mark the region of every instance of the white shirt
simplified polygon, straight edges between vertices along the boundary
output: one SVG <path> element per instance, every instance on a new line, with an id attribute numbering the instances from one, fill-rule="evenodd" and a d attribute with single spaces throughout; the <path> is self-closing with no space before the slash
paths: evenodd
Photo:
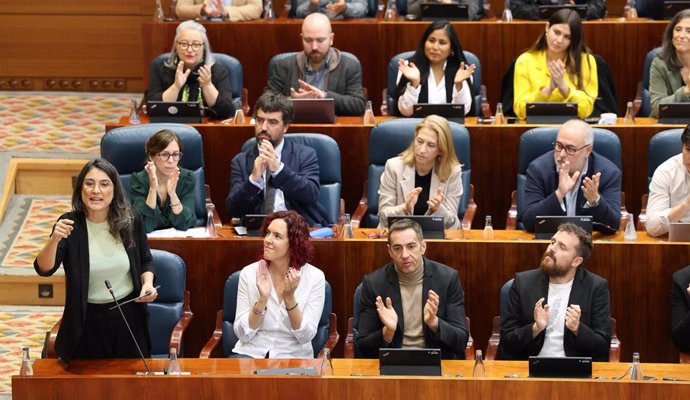
<path id="1" fill-rule="evenodd" d="M 549 283 L 548 298 L 548 303 L 550 307 L 549 319 L 547 324 L 544 343 L 538 356 L 562 357 L 566 356 L 563 343 L 565 327 L 565 315 L 573 282 L 573 279 L 567 283 L 561 284 Z"/>
<path id="2" fill-rule="evenodd" d="M 285 203 L 284 195 L 281 189 L 276 188 L 275 191 L 274 204 L 273 211 L 282 211 L 287 210 Z M 285 140 L 283 139 L 279 145 L 275 147 L 274 151 L 279 162 L 280 160 L 280 165 L 277 170 L 271 173 L 271 176 L 275 177 L 283 170 L 284 166 L 282 162 L 282 151 L 284 147 Z M 265 174 L 260 181 L 254 181 L 250 173 L 249 181 L 254 185 L 263 191 L 265 189 L 268 176 L 270 170 L 267 169 Z"/>
<path id="3" fill-rule="evenodd" d="M 690 194 L 690 173 L 683 163 L 682 154 L 679 154 L 670 158 L 659 166 L 654 173 L 652 180 L 649 187 L 649 194 L 647 208 L 647 220 L 645 225 L 648 233 L 652 236 L 658 236 L 668 233 L 670 222 L 668 217 L 671 209 L 684 201 Z M 690 222 L 690 211 L 677 220 L 672 222 Z"/>
<path id="4" fill-rule="evenodd" d="M 428 97 L 427 101 L 431 104 L 446 104 L 446 91 L 445 74 L 437 85 L 433 72 L 430 69 L 427 82 Z M 408 82 L 405 92 L 398 98 L 398 109 L 402 115 L 408 117 L 413 114 L 413 106 L 417 104 L 422 85 L 415 88 Z M 465 114 L 469 113 L 472 103 L 472 95 L 468 84 L 468 80 L 464 80 L 460 91 L 457 90 L 454 84 L 451 102 L 453 104 L 464 104 Z M 402 74 L 399 70 L 397 77 L 396 84 L 400 81 Z M 473 80 L 473 76 L 470 76 L 469 80 Z M 446 64 L 444 64 L 444 73 L 445 69 Z"/>
<path id="5" fill-rule="evenodd" d="M 265 358 L 268 353 L 271 358 L 313 358 L 313 349 L 310 341 L 315 337 L 319 321 L 323 311 L 325 296 L 325 277 L 322 271 L 310 264 L 305 264 L 300 270 L 300 278 L 298 286 L 295 292 L 295 298 L 302 313 L 302 323 L 299 329 L 293 330 L 284 303 L 278 303 L 278 298 L 273 285 L 265 314 L 259 327 L 255 330 L 249 328 L 249 316 L 256 301 L 260 297 L 256 284 L 256 273 L 259 263 L 255 262 L 242 269 L 238 286 L 236 315 L 234 323 L 234 331 L 239 339 L 233 350 L 234 353 L 247 355 L 257 358 Z"/>

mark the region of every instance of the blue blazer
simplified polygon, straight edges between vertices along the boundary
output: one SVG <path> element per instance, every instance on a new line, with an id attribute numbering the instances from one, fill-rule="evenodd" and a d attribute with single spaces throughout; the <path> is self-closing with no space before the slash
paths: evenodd
<path id="1" fill-rule="evenodd" d="M 310 226 L 318 225 L 327 226 L 326 211 L 318 202 L 320 189 L 320 179 L 318 162 L 315 151 L 310 147 L 294 143 L 285 139 L 281 157 L 284 167 L 282 171 L 272 179 L 274 186 L 282 191 L 285 199 L 286 208 L 297 212 L 306 219 Z M 233 158 L 231 165 L 230 190 L 225 202 L 228 212 L 235 217 L 242 217 L 247 214 L 264 214 L 264 192 L 249 181 L 249 177 L 254 167 L 254 161 L 258 155 L 258 150 L 257 146 L 252 146 L 248 151 L 240 153 Z"/>
<path id="2" fill-rule="evenodd" d="M 542 215 L 567 215 L 561 207 L 555 192 L 558 187 L 558 175 L 556 168 L 553 151 L 549 151 L 531 162 L 527 170 L 527 179 L 525 189 L 525 203 L 522 214 L 517 217 L 524 224 L 526 231 L 533 232 L 536 217 Z M 621 216 L 620 212 L 621 190 L 621 172 L 611 161 L 593 151 L 588 158 L 588 168 L 585 176 L 590 177 L 596 173 L 601 172 L 599 191 L 601 198 L 600 202 L 596 207 L 584 208 L 586 201 L 581 189 L 578 189 L 576 215 L 592 215 L 593 221 L 602 223 L 615 229 L 619 228 Z"/>

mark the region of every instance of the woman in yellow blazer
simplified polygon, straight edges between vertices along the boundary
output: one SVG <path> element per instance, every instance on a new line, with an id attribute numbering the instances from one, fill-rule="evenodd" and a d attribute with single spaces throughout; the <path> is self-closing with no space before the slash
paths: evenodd
<path id="1" fill-rule="evenodd" d="M 179 19 L 212 18 L 217 18 L 233 22 L 240 21 L 247 21 L 259 19 L 262 11 L 262 0 L 178 0 L 175 11 Z"/>
<path id="2" fill-rule="evenodd" d="M 460 199 L 463 193 L 461 165 L 456 156 L 448 120 L 435 114 L 427 117 L 417 126 L 413 140 L 409 147 L 398 156 L 388 160 L 381 178 L 379 190 L 379 230 L 388 226 L 388 215 L 426 215 L 443 216 L 445 227 L 449 229 L 457 228 L 461 222 L 457 215 Z"/>
<path id="3" fill-rule="evenodd" d="M 526 104 L 530 102 L 574 102 L 578 104 L 578 118 L 585 118 L 592 113 L 598 90 L 596 61 L 584 44 L 582 25 L 579 15 L 574 10 L 562 9 L 552 15 L 544 32 L 530 49 L 520 55 L 516 61 L 514 76 L 514 108 L 517 118 L 524 119 L 526 115 Z"/>

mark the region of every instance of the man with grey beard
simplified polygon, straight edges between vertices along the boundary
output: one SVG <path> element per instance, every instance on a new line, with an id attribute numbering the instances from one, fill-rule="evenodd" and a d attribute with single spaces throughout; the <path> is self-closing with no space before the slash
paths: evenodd
<path id="1" fill-rule="evenodd" d="M 517 273 L 511 288 L 505 309 L 501 316 L 501 332 L 498 359 L 527 360 L 529 356 L 565 357 L 570 356 L 591 357 L 596 361 L 607 361 L 611 337 L 610 316 L 610 300 L 607 280 L 585 269 L 584 265 L 593 247 L 590 234 L 574 224 L 562 224 L 554 235 L 541 261 L 540 268 Z"/>

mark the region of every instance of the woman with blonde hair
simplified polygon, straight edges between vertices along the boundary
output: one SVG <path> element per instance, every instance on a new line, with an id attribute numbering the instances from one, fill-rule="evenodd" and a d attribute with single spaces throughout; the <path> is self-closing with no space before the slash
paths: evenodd
<path id="1" fill-rule="evenodd" d="M 434 114 L 425 118 L 416 128 L 413 140 L 409 147 L 398 156 L 390 159 L 386 163 L 379 190 L 379 228 L 388 227 L 387 217 L 393 215 L 430 215 L 443 216 L 446 229 L 452 229 L 461 225 L 457 214 L 460 200 L 463 193 L 461 166 L 455 152 L 449 122 L 444 118 Z"/>

